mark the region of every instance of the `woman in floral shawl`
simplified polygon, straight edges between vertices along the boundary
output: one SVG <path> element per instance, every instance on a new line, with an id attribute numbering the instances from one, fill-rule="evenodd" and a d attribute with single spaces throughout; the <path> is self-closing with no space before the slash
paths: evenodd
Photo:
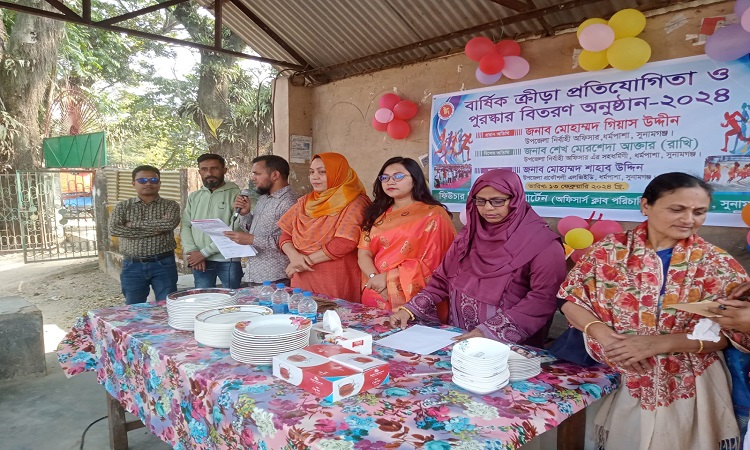
<path id="1" fill-rule="evenodd" d="M 610 235 L 592 247 L 569 274 L 557 295 L 569 301 L 562 308 L 571 324 L 584 332 L 587 350 L 592 357 L 616 368 L 622 375 L 622 388 L 606 398 L 595 420 L 599 445 L 607 450 L 630 449 L 740 449 L 739 432 L 733 411 L 727 370 L 719 352 L 729 341 L 739 347 L 748 347 L 750 336 L 737 332 L 725 331 L 718 342 L 688 338 L 701 316 L 675 309 L 671 305 L 722 299 L 747 277 L 741 265 L 724 251 L 710 244 L 695 234 L 705 220 L 711 202 L 711 188 L 701 179 L 682 173 L 667 173 L 654 178 L 647 187 L 641 200 L 641 211 L 649 219 L 631 231 Z"/>

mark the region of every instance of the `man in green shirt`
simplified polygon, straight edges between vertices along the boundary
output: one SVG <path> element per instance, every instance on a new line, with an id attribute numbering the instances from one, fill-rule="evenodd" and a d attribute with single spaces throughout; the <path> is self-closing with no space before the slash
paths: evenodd
<path id="1" fill-rule="evenodd" d="M 224 179 L 227 170 L 224 158 L 217 154 L 206 153 L 200 156 L 197 160 L 203 187 L 189 195 L 182 217 L 181 232 L 182 247 L 187 257 L 187 263 L 193 270 L 194 284 L 196 288 L 209 288 L 216 287 L 216 279 L 219 278 L 223 287 L 234 289 L 239 288 L 243 275 L 240 259 L 225 259 L 209 236 L 191 225 L 191 221 L 202 219 L 219 219 L 231 227 L 235 227 L 232 218 L 233 210 L 232 206 L 241 190 L 235 183 Z"/>

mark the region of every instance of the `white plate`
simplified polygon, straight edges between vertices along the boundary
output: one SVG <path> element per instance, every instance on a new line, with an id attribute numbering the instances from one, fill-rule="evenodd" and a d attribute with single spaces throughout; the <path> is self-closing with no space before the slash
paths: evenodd
<path id="1" fill-rule="evenodd" d="M 196 316 L 196 320 L 207 324 L 224 325 L 232 325 L 232 329 L 236 323 L 245 320 L 258 316 L 272 315 L 273 311 L 267 307 L 255 305 L 239 305 L 227 307 L 216 308 L 202 312 Z"/>
<path id="2" fill-rule="evenodd" d="M 283 314 L 282 315 L 262 316 L 239 322 L 235 325 L 235 330 L 241 335 L 243 334 L 253 336 L 278 337 L 294 335 L 301 331 L 310 329 L 312 325 L 311 320 L 302 316 Z"/>
<path id="3" fill-rule="evenodd" d="M 509 346 L 500 342 L 486 338 L 478 337 L 474 337 L 460 342 L 454 345 L 452 350 L 452 354 L 459 358 L 464 358 L 472 360 L 476 363 L 488 362 L 493 362 L 499 359 L 503 359 L 507 360 L 511 351 Z"/>

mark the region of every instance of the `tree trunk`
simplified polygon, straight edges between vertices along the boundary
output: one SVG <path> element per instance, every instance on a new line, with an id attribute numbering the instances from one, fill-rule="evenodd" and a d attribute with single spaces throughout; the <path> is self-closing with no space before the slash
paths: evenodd
<path id="1" fill-rule="evenodd" d="M 26 128 L 13 139 L 13 150 L 9 157 L 8 163 L 14 170 L 41 167 L 42 160 L 41 143 L 42 139 L 41 128 L 45 107 L 45 93 L 51 80 L 50 76 L 57 62 L 59 44 L 64 34 L 64 22 L 22 13 L 17 13 L 0 60 L 0 97 L 7 112 Z M 28 0 L 20 0 L 19 3 L 28 6 L 49 8 L 45 3 Z"/>

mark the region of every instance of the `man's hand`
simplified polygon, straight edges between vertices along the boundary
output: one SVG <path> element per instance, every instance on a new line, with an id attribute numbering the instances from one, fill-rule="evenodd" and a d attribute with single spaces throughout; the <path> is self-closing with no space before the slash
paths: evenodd
<path id="1" fill-rule="evenodd" d="M 233 203 L 233 208 L 240 208 L 240 214 L 243 216 L 247 215 L 251 209 L 251 202 L 249 198 L 241 195 L 238 195 L 235 200 L 234 205 Z"/>
<path id="2" fill-rule="evenodd" d="M 187 256 L 187 261 L 188 265 L 192 268 L 196 268 L 197 265 L 205 262 L 206 258 L 199 250 L 194 250 L 196 251 L 189 252 Z M 203 269 L 195 269 L 198 270 L 205 270 L 205 264 L 203 264 Z"/>
<path id="3" fill-rule="evenodd" d="M 233 231 L 224 232 L 224 235 L 234 242 L 241 245 L 252 245 L 254 239 L 254 235 L 249 233 Z"/>

